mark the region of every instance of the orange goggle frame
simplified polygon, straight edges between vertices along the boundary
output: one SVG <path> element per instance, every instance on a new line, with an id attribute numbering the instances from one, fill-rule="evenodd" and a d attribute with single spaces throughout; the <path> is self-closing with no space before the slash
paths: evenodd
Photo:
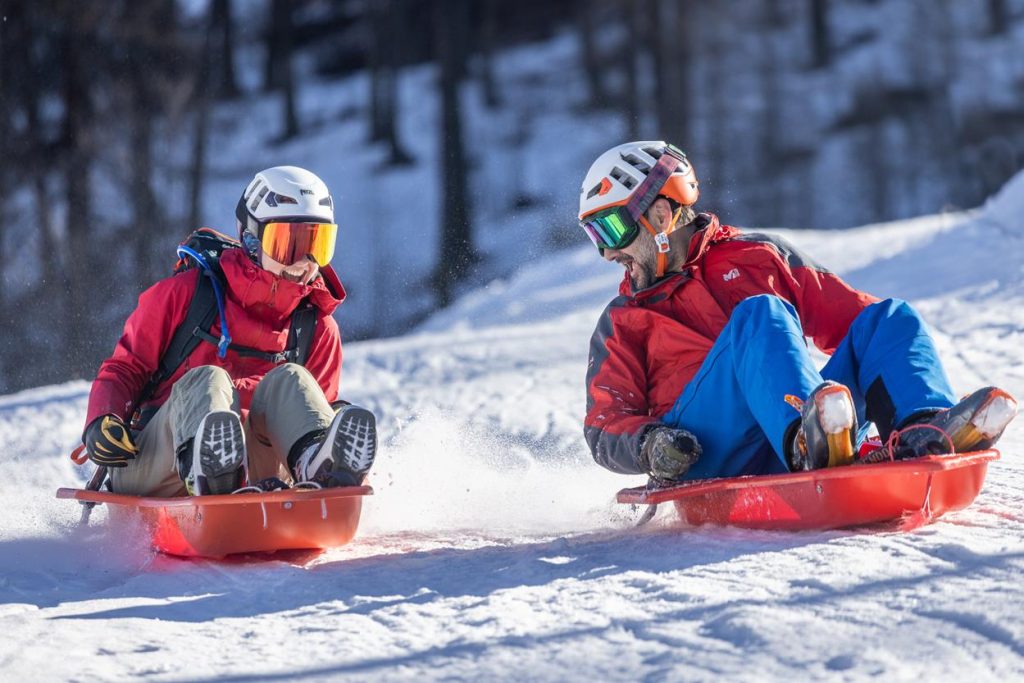
<path id="1" fill-rule="evenodd" d="M 286 222 L 271 222 L 263 225 L 261 242 L 263 251 L 272 259 L 284 265 L 291 265 L 311 255 L 320 267 L 328 265 L 334 253 L 337 233 L 337 225 L 332 223 Z"/>

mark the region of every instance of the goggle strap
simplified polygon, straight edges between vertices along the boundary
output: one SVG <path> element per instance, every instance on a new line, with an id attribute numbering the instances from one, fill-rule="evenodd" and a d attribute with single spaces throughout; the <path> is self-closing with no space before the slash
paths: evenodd
<path id="1" fill-rule="evenodd" d="M 681 160 L 671 149 L 667 149 L 659 159 L 657 163 L 640 185 L 626 205 L 626 209 L 633 220 L 637 221 L 650 207 L 669 178 L 679 167 Z"/>

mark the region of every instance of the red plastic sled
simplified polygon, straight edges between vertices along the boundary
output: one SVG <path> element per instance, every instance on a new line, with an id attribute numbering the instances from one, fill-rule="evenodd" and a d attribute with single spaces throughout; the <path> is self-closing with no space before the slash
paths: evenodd
<path id="1" fill-rule="evenodd" d="M 153 547 L 162 552 L 179 556 L 222 557 L 230 554 L 284 550 L 321 549 L 343 545 L 354 537 L 360 519 L 362 499 L 374 491 L 368 486 L 307 490 L 285 490 L 263 493 L 166 498 L 150 498 L 78 489 L 60 488 L 56 497 L 109 505 L 111 519 L 117 521 L 141 519 L 150 530 Z"/>
<path id="2" fill-rule="evenodd" d="M 842 528 L 899 520 L 906 529 L 928 523 L 946 512 L 966 508 L 981 490 L 989 462 L 1000 457 L 998 451 L 987 450 L 961 454 L 928 456 L 912 460 L 840 467 L 806 472 L 697 481 L 660 489 L 632 488 L 619 491 L 618 503 L 648 505 L 672 502 L 681 520 L 690 525 L 712 524 L 761 529 L 794 530 Z"/>

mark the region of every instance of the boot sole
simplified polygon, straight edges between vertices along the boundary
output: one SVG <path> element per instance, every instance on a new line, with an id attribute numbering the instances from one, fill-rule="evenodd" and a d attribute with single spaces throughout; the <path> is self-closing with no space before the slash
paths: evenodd
<path id="1" fill-rule="evenodd" d="M 334 469 L 344 469 L 359 477 L 366 474 L 374 463 L 377 447 L 377 438 L 375 418 L 372 412 L 361 407 L 349 405 L 343 408 L 333 422 L 328 436 L 332 444 L 332 455 L 335 464 Z"/>
<path id="2" fill-rule="evenodd" d="M 239 470 L 245 469 L 246 457 L 244 434 L 238 415 L 229 411 L 208 413 L 203 419 L 195 441 L 193 467 L 195 474 L 197 495 L 209 494 L 214 495 L 231 493 L 241 485 Z"/>
<path id="3" fill-rule="evenodd" d="M 829 454 L 828 467 L 834 467 L 852 464 L 854 457 L 854 443 L 853 426 L 855 414 L 851 394 L 845 386 L 837 385 L 822 389 L 815 397 L 819 425 L 826 436 Z"/>
<path id="4" fill-rule="evenodd" d="M 990 447 L 1017 414 L 1018 406 L 1014 398 L 1005 391 L 997 389 L 990 395 L 963 426 L 950 436 L 956 453 Z"/>

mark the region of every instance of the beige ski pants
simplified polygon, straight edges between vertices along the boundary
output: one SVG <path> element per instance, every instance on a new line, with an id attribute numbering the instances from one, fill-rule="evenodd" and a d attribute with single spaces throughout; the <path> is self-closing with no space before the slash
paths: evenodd
<path id="1" fill-rule="evenodd" d="M 139 454 L 127 467 L 110 469 L 112 490 L 117 493 L 145 496 L 165 497 L 186 495 L 185 487 L 176 470 L 176 448 L 196 435 L 200 421 L 208 412 L 229 410 L 239 413 L 239 398 L 230 376 L 224 369 L 214 366 L 202 366 L 187 371 L 173 386 L 170 396 L 136 437 Z M 275 368 L 264 376 L 254 391 L 247 420 L 243 421 L 250 483 L 275 475 L 290 485 L 294 481 L 287 465 L 288 451 L 304 434 L 329 427 L 334 413 L 322 390 L 308 370 L 297 364 L 288 363 Z"/>

